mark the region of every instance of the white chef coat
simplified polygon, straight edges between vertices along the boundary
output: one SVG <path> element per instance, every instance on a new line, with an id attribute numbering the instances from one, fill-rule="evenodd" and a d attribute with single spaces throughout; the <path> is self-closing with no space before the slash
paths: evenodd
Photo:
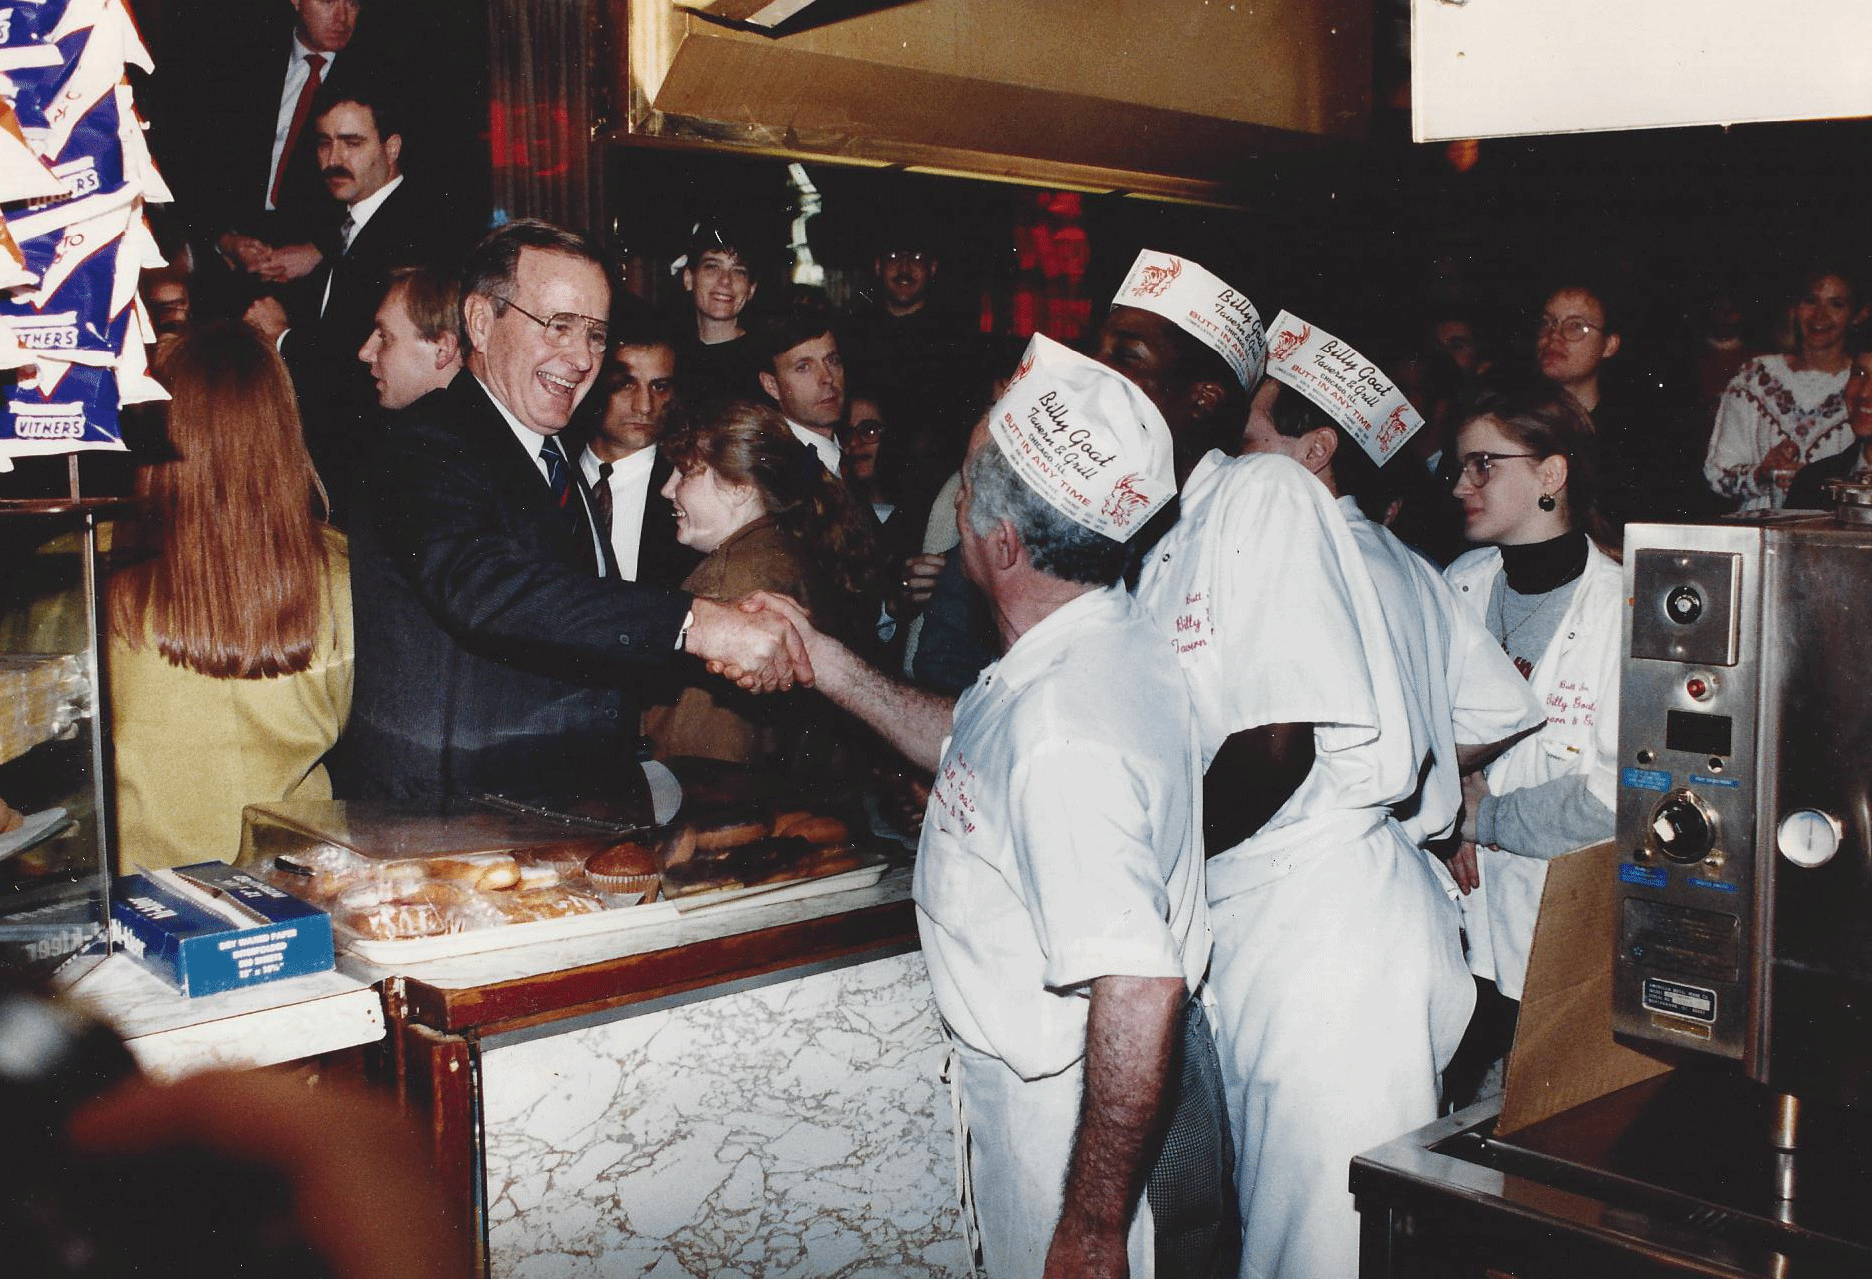
<path id="1" fill-rule="evenodd" d="M 1622 569 L 1594 545 L 1554 637 L 1527 680 L 1545 710 L 1546 726 L 1508 749 L 1485 772 L 1491 793 L 1500 795 L 1569 774 L 1585 774 L 1590 792 L 1611 811 L 1616 811 L 1617 710 L 1624 620 Z M 1477 849 L 1481 886 L 1461 900 L 1464 924 L 1470 943 L 1470 967 L 1477 975 L 1494 981 L 1505 997 L 1520 999 L 1546 872 L 1546 861 L 1486 847 Z M 1483 623 L 1496 580 L 1503 572 L 1500 550 L 1489 546 L 1465 554 L 1446 569 L 1446 576 L 1468 609 Z"/>
<path id="2" fill-rule="evenodd" d="M 1363 513 L 1354 497 L 1342 496 L 1337 500 L 1377 590 L 1409 703 L 1414 747 L 1432 760 L 1413 810 L 1399 820 L 1407 836 L 1419 845 L 1451 834 L 1463 801 L 1456 745 L 1488 745 L 1539 724 L 1544 716 L 1525 679 L 1478 616 L 1462 606 L 1457 593 L 1429 562 Z M 1428 741 L 1414 740 L 1418 732 L 1428 733 Z"/>
<path id="3" fill-rule="evenodd" d="M 1101 589 L 1075 598 L 1029 630 L 960 697 L 926 814 L 914 881 L 919 931 L 939 1010 L 960 1046 L 960 1107 L 974 1137 L 972 1157 L 986 1255 L 1007 1259 L 995 1273 L 1040 1275 L 1054 1224 L 1076 1118 L 1091 981 L 1100 976 L 1180 977 L 1193 992 L 1208 962 L 1209 944 L 1199 814 L 1200 768 L 1188 695 L 1175 664 L 1161 661 L 1153 633 L 1134 601 L 1120 589 Z M 1146 1209 L 1132 1235 L 1133 1272 L 1148 1273 L 1150 1234 Z"/>
<path id="4" fill-rule="evenodd" d="M 1274 454 L 1226 459 L 1214 452 L 1200 462 L 1183 489 L 1181 518 L 1147 558 L 1138 594 L 1184 668 L 1196 703 L 1205 765 L 1233 733 L 1268 723 L 1314 722 L 1316 764 L 1293 797 L 1263 829 L 1208 863 L 1215 946 L 1209 984 L 1218 1005 L 1218 1038 L 1237 1146 L 1244 1276 L 1346 1276 L 1357 1271 L 1358 1220 L 1345 1180 L 1350 1157 L 1435 1118 L 1439 1077 L 1467 1023 L 1475 995 L 1462 960 L 1455 910 L 1427 859 L 1388 814 L 1418 783 L 1415 731 L 1376 589 L 1350 529 L 1323 486 L 1294 461 Z"/>

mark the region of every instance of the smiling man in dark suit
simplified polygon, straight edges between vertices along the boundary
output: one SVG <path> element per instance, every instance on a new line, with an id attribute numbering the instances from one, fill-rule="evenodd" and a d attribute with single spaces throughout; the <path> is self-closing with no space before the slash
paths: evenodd
<path id="1" fill-rule="evenodd" d="M 536 221 L 520 221 L 494 231 L 469 256 L 462 284 L 466 367 L 451 384 L 400 412 L 369 468 L 351 546 L 357 649 L 354 706 L 333 775 L 341 795 L 415 798 L 493 794 L 545 802 L 618 792 L 637 740 L 633 682 L 689 654 L 728 670 L 756 692 L 783 688 L 811 675 L 797 633 L 773 616 L 621 579 L 609 544 L 596 534 L 590 492 L 557 438 L 592 385 L 608 347 L 609 287 L 605 263 L 586 238 Z"/>

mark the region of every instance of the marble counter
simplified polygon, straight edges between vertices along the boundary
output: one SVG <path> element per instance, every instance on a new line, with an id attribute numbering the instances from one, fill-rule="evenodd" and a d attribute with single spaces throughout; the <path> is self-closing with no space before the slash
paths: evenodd
<path id="1" fill-rule="evenodd" d="M 948 1087 L 939 1079 L 944 1052 L 922 956 L 912 952 L 623 1015 L 600 1024 L 484 1045 L 482 1072 L 490 1272 L 497 1279 L 626 1279 L 956 1276 L 968 1273 L 967 1249 L 954 1199 L 954 1157 Z"/>
<path id="2" fill-rule="evenodd" d="M 210 1068 L 243 1069 L 280 1064 L 377 1041 L 386 1033 L 381 998 L 370 986 L 335 971 L 266 983 L 218 994 L 188 999 L 124 955 L 117 953 L 66 986 L 63 996 L 117 1030 L 147 1076 L 168 1080 Z"/>

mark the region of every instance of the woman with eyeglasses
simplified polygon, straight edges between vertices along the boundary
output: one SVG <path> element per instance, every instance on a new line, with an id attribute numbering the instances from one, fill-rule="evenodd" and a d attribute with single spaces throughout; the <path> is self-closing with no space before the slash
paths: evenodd
<path id="1" fill-rule="evenodd" d="M 1767 354 L 1746 362 L 1722 394 L 1703 469 L 1708 483 L 1717 494 L 1739 501 L 1741 511 L 1775 509 L 1785 505 L 1785 493 L 1801 467 L 1839 452 L 1852 441 L 1843 394 L 1851 361 L 1846 341 L 1866 314 L 1856 282 L 1842 270 L 1826 267 L 1806 273 L 1794 304 L 1795 348 L 1793 355 Z"/>
<path id="2" fill-rule="evenodd" d="M 1478 1012 L 1446 1078 L 1446 1094 L 1464 1103 L 1511 1043 L 1548 860 L 1611 837 L 1614 825 L 1623 577 L 1596 507 L 1598 480 L 1597 438 L 1592 423 L 1571 397 L 1546 390 L 1484 400 L 1458 431 L 1455 494 L 1463 508 L 1467 537 L 1485 545 L 1459 558 L 1445 573 L 1458 595 L 1502 645 L 1546 710 L 1546 723 L 1464 780 L 1463 845 L 1448 864 L 1460 889 L 1471 968 L 1478 978 Z"/>

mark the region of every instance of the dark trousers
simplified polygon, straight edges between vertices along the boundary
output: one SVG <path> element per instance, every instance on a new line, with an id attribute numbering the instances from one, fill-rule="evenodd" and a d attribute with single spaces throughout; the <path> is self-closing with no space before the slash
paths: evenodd
<path id="1" fill-rule="evenodd" d="M 1237 1274 L 1240 1250 L 1240 1227 L 1234 1177 L 1235 1155 L 1219 1060 L 1211 1029 L 1201 1004 L 1192 999 L 1186 1006 L 1175 1071 L 1178 1086 L 1171 1121 L 1145 1190 L 1154 1219 L 1157 1274 L 1195 1279 L 1222 1279 Z"/>
<path id="2" fill-rule="evenodd" d="M 1459 1109 L 1475 1101 L 1490 1068 L 1496 1061 L 1505 1059 L 1512 1045 L 1518 1020 L 1520 1002 L 1502 995 L 1494 982 L 1475 977 L 1477 997 L 1474 1011 L 1464 1036 L 1443 1075 L 1443 1108 L 1446 1113 Z"/>

